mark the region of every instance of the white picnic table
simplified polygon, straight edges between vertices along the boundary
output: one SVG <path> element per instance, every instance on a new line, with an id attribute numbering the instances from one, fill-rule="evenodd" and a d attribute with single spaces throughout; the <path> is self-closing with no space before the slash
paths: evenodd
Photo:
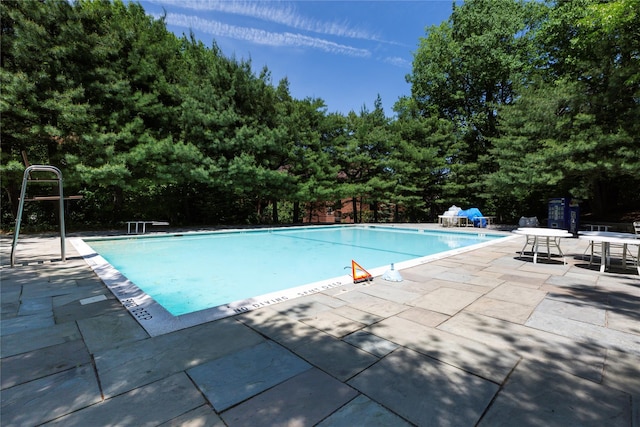
<path id="1" fill-rule="evenodd" d="M 622 233 L 603 231 L 583 231 L 579 233 L 579 239 L 588 240 L 591 249 L 590 266 L 593 261 L 594 251 L 594 247 L 598 242 L 601 247 L 601 261 L 600 272 L 605 272 L 607 268 L 611 263 L 611 245 L 622 245 L 622 261 L 623 267 L 626 267 L 628 246 L 638 246 L 638 252 L 634 262 L 640 276 L 640 239 L 638 235 L 630 233 Z"/>
<path id="2" fill-rule="evenodd" d="M 526 242 L 521 252 L 521 256 L 524 255 L 525 249 L 531 243 L 533 256 L 533 263 L 536 264 L 539 251 L 540 240 L 542 239 L 546 244 L 547 252 L 547 258 L 550 259 L 551 257 L 550 245 L 552 244 L 557 248 L 559 255 L 563 257 L 563 263 L 567 264 L 560 246 L 560 238 L 566 238 L 573 237 L 572 234 L 565 230 L 550 228 L 531 228 L 525 227 L 514 230 L 513 233 L 527 236 L 526 237 Z"/>

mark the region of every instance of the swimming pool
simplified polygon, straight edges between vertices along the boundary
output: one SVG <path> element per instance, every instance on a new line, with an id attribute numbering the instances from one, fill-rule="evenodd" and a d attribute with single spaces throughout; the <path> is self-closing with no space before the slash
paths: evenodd
<path id="1" fill-rule="evenodd" d="M 392 262 L 397 270 L 426 262 L 431 258 L 466 248 L 474 248 L 504 237 L 498 234 L 482 233 L 427 231 L 413 227 L 336 226 L 296 227 L 175 234 L 138 237 L 94 238 L 73 241 L 75 246 L 105 283 L 149 332 L 173 330 L 199 323 L 198 319 L 213 320 L 297 297 L 352 283 L 351 259 L 376 276 L 384 273 Z"/>

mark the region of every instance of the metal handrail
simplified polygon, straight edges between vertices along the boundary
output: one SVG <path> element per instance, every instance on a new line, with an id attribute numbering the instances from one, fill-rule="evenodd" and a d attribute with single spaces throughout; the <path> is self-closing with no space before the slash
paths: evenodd
<path id="1" fill-rule="evenodd" d="M 46 165 L 31 165 L 26 168 L 24 172 L 18 211 L 13 239 L 10 261 L 12 268 L 15 263 L 15 250 L 18 240 L 25 200 L 27 183 L 30 181 L 37 181 L 30 178 L 31 172 L 49 172 L 54 173 L 57 177 L 56 181 L 48 180 L 42 182 L 58 182 L 59 190 L 59 217 L 60 227 L 61 249 L 61 260 L 66 262 L 65 245 L 65 234 L 64 211 L 63 180 L 61 171 L 57 167 Z"/>

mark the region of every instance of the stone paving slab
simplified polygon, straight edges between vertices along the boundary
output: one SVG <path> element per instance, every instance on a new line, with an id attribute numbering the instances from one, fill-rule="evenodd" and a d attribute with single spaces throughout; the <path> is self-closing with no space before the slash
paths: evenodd
<path id="1" fill-rule="evenodd" d="M 536 289 L 550 277 L 550 275 L 537 272 L 538 271 L 530 272 L 521 272 L 519 269 L 516 273 L 512 270 L 498 277 L 505 282 L 514 285 L 525 287 L 530 287 Z"/>
<path id="2" fill-rule="evenodd" d="M 296 320 L 308 317 L 312 317 L 318 313 L 330 310 L 345 304 L 340 300 L 320 293 L 295 299 L 277 304 L 272 308 L 283 314 Z"/>
<path id="3" fill-rule="evenodd" d="M 607 295 L 608 308 L 611 309 L 623 311 L 630 316 L 635 316 L 635 318 L 640 319 L 640 314 L 635 309 L 640 303 L 640 295 L 634 295 L 636 290 L 634 286 L 628 286 L 623 289 L 625 290 L 613 291 L 608 288 L 603 289 L 602 293 Z M 640 291 L 640 281 L 637 286 Z"/>
<path id="4" fill-rule="evenodd" d="M 54 421 L 49 425 L 60 425 L 65 427 L 110 426 L 155 426 L 184 414 L 204 404 L 205 400 L 188 378 L 184 373 L 178 373 L 148 385 L 144 386 L 65 416 Z"/>
<path id="5" fill-rule="evenodd" d="M 265 340 L 260 335 L 233 319 L 223 319 L 224 320 L 209 323 L 184 330 L 127 344 L 95 354 L 95 362 L 105 397 L 111 397 L 158 380 L 166 376 L 192 367 L 254 345 Z"/>
<path id="6" fill-rule="evenodd" d="M 640 405 L 640 356 L 610 349 L 607 352 L 607 357 L 605 363 L 602 383 L 607 386 L 626 392 L 637 397 L 635 403 Z M 640 417 L 638 420 L 640 427 Z"/>
<path id="7" fill-rule="evenodd" d="M 352 282 L 342 283 L 341 285 L 327 289 L 322 290 L 321 294 L 327 296 L 334 297 L 341 294 L 355 290 L 362 285 L 356 284 Z"/>
<path id="8" fill-rule="evenodd" d="M 468 312 L 464 312 L 455 316 L 438 326 L 438 328 L 456 335 L 480 341 L 496 349 L 504 348 L 524 357 L 546 361 L 561 369 L 598 382 L 601 381 L 602 370 L 606 353 L 606 348 L 600 346 L 578 341 L 555 334 L 502 320 Z"/>
<path id="9" fill-rule="evenodd" d="M 479 426 L 527 426 L 536 427 L 540 426 L 559 427 L 585 425 L 614 427 L 631 426 L 631 397 L 626 393 L 550 368 L 544 364 L 526 361 L 518 365 L 481 421 Z"/>
<path id="10" fill-rule="evenodd" d="M 377 364 L 363 372 L 347 383 L 384 406 L 416 425 L 433 426 L 472 426 L 478 421 L 498 389 L 498 385 L 408 349 L 398 349 L 381 360 Z"/>
<path id="11" fill-rule="evenodd" d="M 268 307 L 257 310 L 251 311 L 238 316 L 237 319 L 270 339 L 276 341 L 287 348 L 292 349 L 298 347 L 305 338 L 313 336 L 319 333 L 317 329 L 298 321 L 292 319 Z"/>
<path id="12" fill-rule="evenodd" d="M 447 271 L 449 267 L 437 265 L 433 263 L 429 263 L 424 265 L 415 267 L 401 273 L 404 279 L 419 283 L 428 281 L 428 280 L 433 278 L 439 274 Z"/>
<path id="13" fill-rule="evenodd" d="M 318 369 L 310 369 L 244 402 L 222 413 L 221 416 L 229 427 L 266 425 L 277 426 L 309 426 L 318 423 L 357 396 L 357 391 Z"/>
<path id="14" fill-rule="evenodd" d="M 411 424 L 365 396 L 360 395 L 354 399 L 317 425 L 319 427 L 351 427 L 355 426 L 380 427 L 410 427 Z"/>
<path id="15" fill-rule="evenodd" d="M 465 283 L 461 282 L 449 282 L 441 287 L 458 290 L 474 293 L 485 294 L 489 292 L 495 288 L 495 286 L 486 286 L 473 284 L 466 282 Z"/>
<path id="16" fill-rule="evenodd" d="M 538 262 L 535 264 L 529 259 L 527 263 L 520 268 L 520 272 L 531 272 L 537 274 L 545 273 L 549 275 L 561 275 L 567 272 L 571 267 L 567 257 L 563 258 L 554 256 L 551 257 L 551 260 L 547 259 L 546 256 L 538 256 Z M 567 264 L 563 264 L 563 262 L 567 262 Z"/>
<path id="17" fill-rule="evenodd" d="M 17 313 L 19 308 L 19 301 L 4 300 L 2 296 L 0 304 L 0 320 L 4 320 L 12 318 L 17 317 Z"/>
<path id="18" fill-rule="evenodd" d="M 332 314 L 333 313 L 338 315 L 366 325 L 369 325 L 378 321 L 382 319 L 382 317 L 356 309 L 350 306 L 345 305 L 332 310 Z"/>
<path id="19" fill-rule="evenodd" d="M 15 279 L 12 281 L 8 281 L 4 276 L 4 274 L 0 274 L 0 279 L 2 282 L 2 286 L 0 286 L 0 297 L 3 303 L 8 302 L 19 302 L 22 291 L 22 287 L 19 283 L 15 283 Z"/>
<path id="20" fill-rule="evenodd" d="M 507 301 L 495 299 L 487 297 L 482 297 L 477 300 L 467 307 L 468 311 L 504 320 L 515 323 L 524 324 L 527 320 L 533 311 L 534 307 Z"/>
<path id="21" fill-rule="evenodd" d="M 107 299 L 117 299 L 114 295 L 108 291 L 102 283 L 94 285 L 78 287 L 73 293 L 55 296 L 53 298 L 53 305 L 54 309 L 58 307 L 64 306 L 70 303 L 82 300 L 82 299 L 94 297 L 102 295 Z"/>
<path id="22" fill-rule="evenodd" d="M 362 290 L 363 293 L 399 303 L 402 304 L 408 303 L 413 300 L 421 296 L 422 294 L 401 289 L 401 286 L 395 285 L 391 285 L 379 278 L 375 286 L 368 287 Z"/>
<path id="23" fill-rule="evenodd" d="M 365 329 L 381 337 L 435 359 L 500 384 L 518 362 L 519 358 L 514 352 L 508 349 L 497 349 L 477 341 L 459 336 L 434 328 L 427 327 L 399 317 L 395 317 L 384 320 Z"/>
<path id="24" fill-rule="evenodd" d="M 574 287 L 563 287 L 543 285 L 544 290 L 548 293 L 544 300 L 549 300 L 556 301 L 583 307 L 588 307 L 605 310 L 611 307 L 610 302 L 614 296 L 607 292 L 594 287 L 586 287 L 582 288 Z"/>
<path id="25" fill-rule="evenodd" d="M 37 314 L 44 312 L 52 312 L 53 308 L 52 297 L 33 297 L 31 298 L 21 298 L 20 305 L 18 311 L 18 316 L 27 316 Z"/>
<path id="26" fill-rule="evenodd" d="M 53 311 L 41 311 L 34 314 L 14 317 L 2 320 L 2 327 L 0 330 L 0 336 L 4 337 L 5 336 L 19 333 L 23 333 L 27 331 L 32 330 L 49 327 L 55 325 Z"/>
<path id="27" fill-rule="evenodd" d="M 213 410 L 209 405 L 203 405 L 199 407 L 173 419 L 159 425 L 159 427 L 226 427 L 226 425 L 218 415 Z"/>
<path id="28" fill-rule="evenodd" d="M 308 337 L 300 341 L 293 351 L 308 362 L 333 376 L 341 381 L 345 381 L 370 366 L 378 360 L 376 356 L 353 346 L 348 343 L 332 337 L 326 334 L 319 333 L 314 336 Z"/>
<path id="29" fill-rule="evenodd" d="M 426 326 L 434 327 L 440 324 L 450 318 L 450 316 L 444 314 L 429 310 L 424 309 L 417 307 L 413 307 L 398 314 L 397 316 L 414 322 Z"/>
<path id="30" fill-rule="evenodd" d="M 598 278 L 597 282 L 599 286 L 607 286 L 623 288 L 630 286 L 636 287 L 636 296 L 640 291 L 639 285 L 640 283 L 640 278 L 636 271 L 629 269 L 622 273 L 599 273 L 599 266 L 593 269 Z"/>
<path id="31" fill-rule="evenodd" d="M 77 410 L 99 402 L 102 400 L 97 379 L 92 365 L 85 365 L 48 376 L 3 390 L 0 396 L 3 427 L 21 427 L 38 425 Z"/>
<path id="32" fill-rule="evenodd" d="M 516 251 L 514 251 L 499 258 L 492 260 L 489 266 L 483 271 L 488 272 L 498 273 L 500 278 L 501 275 L 513 273 L 515 271 L 517 271 L 527 264 L 527 261 L 524 261 L 515 256 L 514 255 Z M 521 248 L 517 248 L 518 252 Z"/>
<path id="33" fill-rule="evenodd" d="M 511 302 L 524 305 L 528 305 L 534 307 L 540 303 L 546 297 L 546 292 L 521 286 L 513 285 L 506 283 L 499 286 L 487 294 L 487 297 L 499 300 Z"/>
<path id="34" fill-rule="evenodd" d="M 576 299 L 570 299 L 571 298 L 545 298 L 536 308 L 536 314 L 542 313 L 556 316 L 560 316 L 567 319 L 604 327 L 607 322 L 607 312 L 605 308 L 591 305 L 587 305 Z"/>
<path id="35" fill-rule="evenodd" d="M 126 343 L 138 341 L 150 337 L 147 333 L 133 317 L 126 311 L 120 310 L 120 311 L 108 313 L 100 316 L 82 319 L 78 320 L 77 323 L 85 343 L 90 353 L 95 354 Z"/>
<path id="36" fill-rule="evenodd" d="M 76 340 L 71 342 L 48 347 L 24 353 L 2 359 L 0 372 L 1 388 L 3 389 L 73 368 L 77 366 L 85 365 L 91 363 L 91 358 L 82 340 Z"/>
<path id="37" fill-rule="evenodd" d="M 434 277 L 438 279 L 452 282 L 467 283 L 472 280 L 473 276 L 471 272 L 466 272 L 460 268 L 453 268 L 449 270 L 439 274 Z"/>
<path id="38" fill-rule="evenodd" d="M 349 304 L 353 306 L 353 305 L 357 304 L 362 305 L 370 305 L 379 304 L 385 302 L 385 300 L 381 298 L 368 294 L 362 291 L 367 287 L 373 285 L 372 281 L 359 285 L 359 287 L 350 292 L 340 294 L 336 296 L 336 298 Z"/>
<path id="39" fill-rule="evenodd" d="M 409 279 L 403 274 L 403 281 L 398 283 L 398 288 L 408 292 L 410 292 L 422 295 L 431 292 L 440 287 L 436 284 L 432 283 L 432 280 L 427 281 L 423 282 L 417 282 L 411 279 Z M 405 274 L 406 270 L 402 272 Z"/>
<path id="40" fill-rule="evenodd" d="M 55 325 L 49 327 L 28 329 L 23 329 L 18 333 L 3 335 L 0 339 L 0 349 L 3 358 L 30 351 L 54 345 L 81 339 L 81 335 L 75 323 L 63 323 L 65 324 Z M 5 326 L 4 319 L 2 325 L 3 330 Z"/>
<path id="41" fill-rule="evenodd" d="M 471 285 L 479 286 L 485 288 L 490 288 L 492 289 L 504 283 L 504 281 L 498 279 L 493 275 L 482 275 L 478 274 L 473 276 L 467 283 Z M 485 273 L 483 271 L 478 273 Z"/>
<path id="42" fill-rule="evenodd" d="M 552 275 L 546 279 L 545 283 L 562 287 L 568 287 L 589 288 L 594 287 L 597 281 L 597 276 L 588 275 L 581 271 L 575 271 L 571 270 L 564 275 Z"/>
<path id="43" fill-rule="evenodd" d="M 525 324 L 527 326 L 584 342 L 590 342 L 600 346 L 640 355 L 640 336 L 635 334 L 630 334 L 591 324 L 566 318 L 536 310 Z"/>
<path id="44" fill-rule="evenodd" d="M 50 279 L 39 278 L 33 283 L 23 285 L 21 298 L 24 300 L 33 298 L 50 297 L 72 294 L 77 290 L 77 283 L 71 279 L 50 281 Z"/>
<path id="45" fill-rule="evenodd" d="M 207 398 L 217 412 L 221 412 L 282 382 L 311 368 L 309 364 L 282 347 L 272 342 L 263 342 L 257 345 L 200 365 L 186 371 Z"/>
<path id="46" fill-rule="evenodd" d="M 465 263 L 459 258 L 449 257 L 439 259 L 431 263 L 435 266 L 440 266 L 448 268 L 445 272 L 458 269 L 462 267 Z"/>
<path id="47" fill-rule="evenodd" d="M 301 321 L 302 322 L 317 329 L 325 332 L 335 337 L 340 338 L 355 331 L 362 329 L 366 325 L 339 315 L 332 311 L 319 312 L 315 316 L 308 318 L 302 318 Z"/>
<path id="48" fill-rule="evenodd" d="M 394 350 L 399 347 L 399 345 L 370 333 L 365 331 L 357 331 L 343 338 L 344 341 L 367 352 L 379 357 L 383 357 Z"/>
<path id="49" fill-rule="evenodd" d="M 110 313 L 117 313 L 121 311 L 122 305 L 117 299 L 109 299 L 89 304 L 82 305 L 79 300 L 60 306 L 54 307 L 54 315 L 57 323 L 61 323 L 98 316 Z"/>
<path id="50" fill-rule="evenodd" d="M 395 315 L 409 308 L 409 307 L 403 304 L 385 300 L 377 297 L 369 296 L 370 300 L 363 300 L 350 304 L 350 307 L 384 318 Z M 344 296 L 340 296 L 340 298 L 344 298 Z"/>
<path id="51" fill-rule="evenodd" d="M 614 310 L 608 310 L 607 315 L 607 327 L 616 330 L 637 335 L 640 335 L 640 312 L 636 311 L 630 306 L 630 310 L 623 309 L 623 310 L 618 309 Z"/>
<path id="52" fill-rule="evenodd" d="M 442 287 L 424 296 L 413 301 L 412 305 L 425 309 L 441 313 L 448 315 L 452 315 L 458 312 L 483 295 L 480 293 Z"/>

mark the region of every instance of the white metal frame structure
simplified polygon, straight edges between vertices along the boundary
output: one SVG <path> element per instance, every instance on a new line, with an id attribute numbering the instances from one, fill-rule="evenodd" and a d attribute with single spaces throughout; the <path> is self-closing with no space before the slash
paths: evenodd
<path id="1" fill-rule="evenodd" d="M 59 216 L 60 228 L 61 250 L 61 260 L 66 262 L 65 243 L 64 201 L 63 190 L 63 179 L 61 171 L 56 167 L 48 165 L 31 165 L 26 168 L 24 172 L 17 216 L 10 258 L 11 267 L 15 266 L 15 251 L 18 240 L 25 201 L 34 201 L 59 200 Z M 58 195 L 46 196 L 38 196 L 30 199 L 26 199 L 27 184 L 30 182 L 58 184 Z M 57 177 L 54 179 L 36 179 L 31 177 L 31 172 L 48 172 L 53 174 Z M 67 199 L 80 199 L 82 196 L 72 196 Z"/>

